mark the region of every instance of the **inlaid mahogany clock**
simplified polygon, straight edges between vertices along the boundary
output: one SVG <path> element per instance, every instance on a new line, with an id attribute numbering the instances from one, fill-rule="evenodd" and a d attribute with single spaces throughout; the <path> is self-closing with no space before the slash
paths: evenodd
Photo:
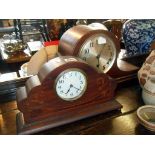
<path id="1" fill-rule="evenodd" d="M 107 75 L 98 73 L 96 70 L 82 60 L 71 56 L 62 56 L 53 59 L 43 65 L 38 74 L 28 79 L 24 87 L 19 88 L 17 91 L 17 106 L 20 111 L 17 115 L 17 126 L 18 134 L 31 134 L 35 133 L 55 127 L 72 122 L 95 115 L 109 111 L 119 109 L 122 107 L 118 102 L 114 100 L 114 95 L 116 86 L 116 82 Z"/>
<path id="2" fill-rule="evenodd" d="M 115 78 L 116 78 L 130 74 L 136 71 L 137 71 L 138 68 L 122 60 L 119 60 L 120 46 L 118 39 L 110 32 L 102 29 L 95 29 L 92 27 L 84 25 L 79 25 L 71 28 L 64 33 L 60 40 L 58 50 L 59 51 L 61 55 L 71 55 L 76 56 L 82 59 L 98 71 L 102 73 L 106 73 L 111 76 Z"/>

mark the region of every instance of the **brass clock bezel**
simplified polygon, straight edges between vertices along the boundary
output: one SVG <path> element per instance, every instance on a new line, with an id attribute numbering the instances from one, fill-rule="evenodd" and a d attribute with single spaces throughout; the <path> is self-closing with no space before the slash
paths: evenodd
<path id="1" fill-rule="evenodd" d="M 101 33 L 98 33 L 90 36 L 86 39 L 85 40 L 82 44 L 80 48 L 78 53 L 78 57 L 81 58 L 82 53 L 81 55 L 82 50 L 84 47 L 84 46 L 88 41 L 93 40 L 92 38 L 98 37 L 102 37 L 106 39 L 106 43 L 107 41 L 110 42 L 113 46 L 113 50 L 114 48 L 112 60 L 111 62 L 105 70 L 98 69 L 92 65 L 88 63 L 88 62 L 84 60 L 86 62 L 91 66 L 98 71 L 102 73 L 107 73 L 111 68 L 115 62 L 117 55 L 117 49 L 115 44 L 111 39 L 111 38 L 106 35 Z"/>
<path id="2" fill-rule="evenodd" d="M 55 80 L 54 87 L 56 95 L 61 99 L 67 101 L 74 101 L 82 97 L 84 94 L 87 88 L 88 82 L 87 81 L 87 77 L 86 73 L 82 70 L 77 68 L 70 68 L 68 69 L 67 69 L 63 71 L 59 74 Z M 83 74 L 84 76 L 85 81 L 85 85 L 81 93 L 77 96 L 73 98 L 67 98 L 67 99 L 60 96 L 59 95 L 56 90 L 56 86 L 58 81 L 60 78 L 61 77 L 66 73 L 71 71 L 77 71 Z"/>

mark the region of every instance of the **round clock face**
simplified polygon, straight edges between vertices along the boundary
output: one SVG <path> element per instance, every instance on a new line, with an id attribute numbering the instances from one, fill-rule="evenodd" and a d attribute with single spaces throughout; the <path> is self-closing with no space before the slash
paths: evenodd
<path id="1" fill-rule="evenodd" d="M 70 101 L 75 100 L 79 98 L 83 95 L 85 91 L 87 86 L 87 82 L 86 78 L 85 73 L 84 74 L 81 70 L 73 68 L 72 68 L 67 70 L 66 70 L 60 74 L 56 80 L 56 92 L 59 97 L 64 100 Z"/>
<path id="2" fill-rule="evenodd" d="M 108 37 L 103 34 L 97 34 L 88 38 L 84 43 L 81 48 L 79 53 L 79 57 L 85 61 L 90 65 L 99 71 L 105 73 L 111 68 L 116 58 L 116 48 L 114 42 Z"/>

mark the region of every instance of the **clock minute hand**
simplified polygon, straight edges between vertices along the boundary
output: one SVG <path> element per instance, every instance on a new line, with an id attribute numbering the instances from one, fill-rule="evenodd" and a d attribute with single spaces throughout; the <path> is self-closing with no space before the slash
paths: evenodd
<path id="1" fill-rule="evenodd" d="M 82 90 L 78 88 L 72 85 L 72 87 L 78 90 Z"/>

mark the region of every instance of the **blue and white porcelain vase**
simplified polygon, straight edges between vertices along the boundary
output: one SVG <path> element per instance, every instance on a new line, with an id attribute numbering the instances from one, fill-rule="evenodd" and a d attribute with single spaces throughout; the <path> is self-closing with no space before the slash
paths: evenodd
<path id="1" fill-rule="evenodd" d="M 122 33 L 125 46 L 126 50 L 125 56 L 130 56 L 141 55 L 149 52 L 149 47 L 150 49 L 151 44 L 155 39 L 155 20 L 151 19 L 141 19 L 137 20 L 129 20 L 124 23 Z"/>

